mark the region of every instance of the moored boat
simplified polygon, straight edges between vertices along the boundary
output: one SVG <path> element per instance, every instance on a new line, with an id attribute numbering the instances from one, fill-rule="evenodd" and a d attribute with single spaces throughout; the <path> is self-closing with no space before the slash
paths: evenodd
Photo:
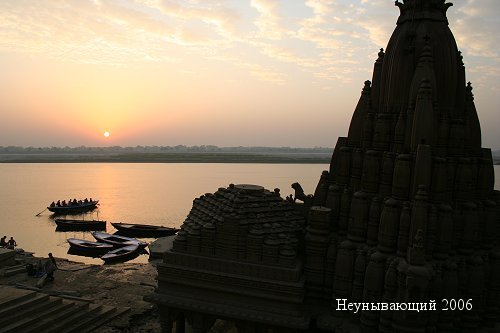
<path id="1" fill-rule="evenodd" d="M 66 240 L 70 244 L 70 248 L 80 251 L 88 252 L 98 254 L 106 253 L 114 249 L 113 245 L 105 243 L 99 242 L 94 242 L 86 240 L 73 238 L 70 238 Z"/>
<path id="2" fill-rule="evenodd" d="M 179 231 L 180 229 L 169 227 L 160 226 L 143 224 L 133 224 L 113 222 L 111 224 L 117 229 L 119 234 L 127 236 L 146 237 L 154 237 L 152 238 L 169 236 L 173 235 Z"/>
<path id="3" fill-rule="evenodd" d="M 118 235 L 114 234 L 110 234 L 105 232 L 97 232 L 95 231 L 91 233 L 97 241 L 102 242 L 113 245 L 115 247 L 121 247 L 129 245 L 137 244 L 141 249 L 143 249 L 149 244 L 139 240 L 135 238 Z"/>
<path id="4" fill-rule="evenodd" d="M 64 205 L 50 205 L 46 208 L 50 211 L 56 214 L 75 214 L 90 211 L 96 208 L 99 201 L 100 200 L 95 200 L 86 202 L 82 201 L 80 202 Z"/>
<path id="5" fill-rule="evenodd" d="M 136 242 L 135 244 L 131 244 L 121 247 L 120 247 L 108 252 L 100 258 L 106 262 L 123 261 L 132 259 L 139 255 L 142 248 Z"/>
<path id="6" fill-rule="evenodd" d="M 81 231 L 90 230 L 106 230 L 106 221 L 98 220 L 86 220 L 64 219 L 54 219 L 57 226 L 56 231 L 78 231 L 83 230 Z"/>

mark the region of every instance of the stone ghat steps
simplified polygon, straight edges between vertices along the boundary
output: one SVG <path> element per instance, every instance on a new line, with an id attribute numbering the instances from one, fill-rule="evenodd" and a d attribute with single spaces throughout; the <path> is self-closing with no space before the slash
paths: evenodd
<path id="1" fill-rule="evenodd" d="M 4 286 L 0 286 L 0 333 L 17 332 L 21 332 L 25 333 L 34 332 L 40 333 L 45 332 L 60 332 L 64 333 L 77 332 L 89 332 L 130 310 L 129 308 L 118 308 L 110 306 L 99 305 L 65 299 L 55 296 L 51 296 L 41 293 Z"/>
<path id="2" fill-rule="evenodd" d="M 25 273 L 26 272 L 26 268 L 25 265 L 13 265 L 15 266 L 10 266 L 3 269 L 3 276 L 6 277 L 21 273 Z"/>

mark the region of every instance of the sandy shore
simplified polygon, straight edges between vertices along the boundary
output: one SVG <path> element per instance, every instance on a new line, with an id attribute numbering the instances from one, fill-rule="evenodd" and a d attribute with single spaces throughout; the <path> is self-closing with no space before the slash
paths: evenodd
<path id="1" fill-rule="evenodd" d="M 108 305 L 118 307 L 129 307 L 130 311 L 123 315 L 98 328 L 95 332 L 106 333 L 128 332 L 133 333 L 161 332 L 160 324 L 157 310 L 154 305 L 143 300 L 143 296 L 153 292 L 157 283 L 157 271 L 155 266 L 159 261 L 144 263 L 120 263 L 109 265 L 92 265 L 71 261 L 61 258 L 55 258 L 59 269 L 54 273 L 55 281 L 47 282 L 42 288 L 43 293 L 56 293 L 61 292 L 65 294 L 91 300 L 96 304 Z M 0 285 L 22 285 L 35 288 L 39 278 L 31 277 L 25 272 L 21 272 L 7 277 L 0 273 Z M 217 321 L 210 331 L 212 333 L 231 333 L 236 332 L 233 324 L 223 321 Z M 25 252 L 16 254 L 17 265 L 24 265 L 31 263 L 35 265 L 38 261 L 48 259 L 34 257 L 30 254 Z M 190 332 L 190 326 L 186 325 L 186 333 Z"/>
<path id="2" fill-rule="evenodd" d="M 156 309 L 154 305 L 143 300 L 143 296 L 152 292 L 155 288 L 157 272 L 154 263 L 138 264 L 119 263 L 111 265 L 91 265 L 70 261 L 66 259 L 56 258 L 59 269 L 54 273 L 55 281 L 47 282 L 42 288 L 42 292 L 60 292 L 91 300 L 97 304 L 109 305 L 117 307 L 129 307 L 130 311 L 101 327 L 95 332 L 160 332 L 160 326 Z M 0 276 L 0 285 L 24 285 L 30 287 L 35 287 L 39 279 L 30 276 L 25 272 L 6 277 Z M 40 259 L 27 254 L 16 254 L 16 260 L 20 266 L 30 263 L 35 265 Z"/>

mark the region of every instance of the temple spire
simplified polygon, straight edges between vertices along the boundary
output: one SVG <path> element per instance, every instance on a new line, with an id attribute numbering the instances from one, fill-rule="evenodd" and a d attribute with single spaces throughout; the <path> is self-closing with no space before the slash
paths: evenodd
<path id="1" fill-rule="evenodd" d="M 416 151 L 418 144 L 434 144 L 434 113 L 432 99 L 433 90 L 429 80 L 425 79 L 420 82 L 421 83 L 418 94 L 413 118 L 411 136 L 411 147 L 412 151 Z"/>
<path id="2" fill-rule="evenodd" d="M 468 82 L 466 89 L 466 100 L 465 107 L 466 111 L 465 115 L 465 119 L 467 123 L 467 129 L 469 136 L 469 143 L 474 150 L 478 150 L 481 149 L 481 131 L 480 124 L 475 105 L 474 100 L 474 96 L 472 92 L 473 88 L 471 82 Z"/>
<path id="3" fill-rule="evenodd" d="M 371 109 L 371 83 L 368 79 L 364 84 L 361 95 L 353 115 L 350 126 L 348 134 L 349 142 L 350 144 L 359 145 L 361 142 L 363 130 L 363 123 L 367 115 Z"/>
<path id="4" fill-rule="evenodd" d="M 429 19 L 435 21 L 443 21 L 447 22 L 446 13 L 449 7 L 454 5 L 451 3 L 446 3 L 445 0 L 403 0 L 403 4 L 399 0 L 395 0 L 395 4 L 400 10 L 400 16 L 398 20 L 398 24 L 402 23 L 409 20 L 413 21 L 418 20 Z"/>

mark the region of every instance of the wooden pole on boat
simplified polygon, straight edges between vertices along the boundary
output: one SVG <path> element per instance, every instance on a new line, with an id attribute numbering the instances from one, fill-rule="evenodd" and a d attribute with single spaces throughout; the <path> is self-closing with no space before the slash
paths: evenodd
<path id="1" fill-rule="evenodd" d="M 35 215 L 35 216 L 39 216 L 40 215 L 45 211 L 48 209 L 46 207 L 44 210 Z"/>

